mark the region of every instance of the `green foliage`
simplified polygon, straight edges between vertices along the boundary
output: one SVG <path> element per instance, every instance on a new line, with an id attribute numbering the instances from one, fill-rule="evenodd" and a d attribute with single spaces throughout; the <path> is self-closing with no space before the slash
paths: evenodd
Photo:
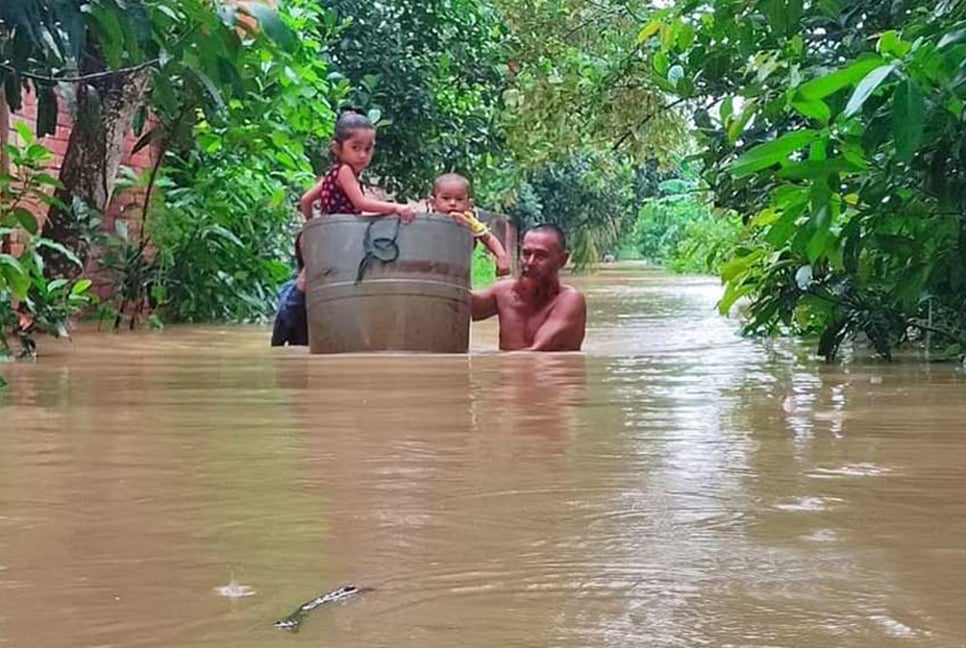
<path id="1" fill-rule="evenodd" d="M 667 166 L 687 149 L 684 117 L 667 93 L 668 83 L 651 75 L 648 53 L 656 47 L 638 37 L 640 19 L 650 11 L 647 1 L 569 0 L 558 2 L 499 0 L 495 3 L 509 28 L 508 65 L 510 74 L 502 120 L 513 162 L 487 178 L 486 195 L 525 224 L 544 219 L 563 225 L 571 237 L 573 257 L 578 268 L 585 269 L 626 242 L 642 199 L 650 195 L 639 186 L 643 174 L 659 175 L 658 165 Z"/>
<path id="2" fill-rule="evenodd" d="M 64 337 L 68 336 L 70 318 L 91 301 L 89 294 L 90 280 L 82 279 L 73 282 L 63 279 L 50 279 L 45 276 L 44 263 L 39 251 L 45 248 L 56 249 L 76 262 L 76 258 L 56 243 L 38 235 L 38 224 L 31 210 L 53 202 L 48 192 L 57 186 L 57 181 L 43 171 L 51 158 L 50 152 L 35 141 L 31 132 L 21 125 L 17 128 L 24 143 L 22 147 L 7 145 L 5 149 L 16 174 L 0 174 L 0 241 L 16 233 L 22 241 L 23 249 L 19 255 L 0 253 L 0 359 L 7 359 L 12 355 L 8 340 L 16 334 L 21 344 L 22 355 L 33 355 L 37 347 L 32 333 L 40 332 Z"/>
<path id="3" fill-rule="evenodd" d="M 290 269 L 281 259 L 290 258 L 293 247 L 293 212 L 285 196 L 285 185 L 271 176 L 272 161 L 267 158 L 247 157 L 243 166 L 228 153 L 216 158 L 220 164 L 212 164 L 212 158 L 194 151 L 194 160 L 183 160 L 184 185 L 165 188 L 165 203 L 151 225 L 152 237 L 157 247 L 156 259 L 160 288 L 155 294 L 161 314 L 168 320 L 190 322 L 217 321 L 262 321 L 274 303 L 276 287 L 289 277 Z"/>
<path id="4" fill-rule="evenodd" d="M 684 74 L 674 91 L 692 105 L 706 182 L 714 192 L 716 205 L 744 214 L 748 232 L 721 271 L 727 290 L 720 307 L 725 311 L 741 296 L 752 300 L 750 333 L 801 332 L 820 336 L 819 352 L 831 360 L 843 341 L 861 334 L 883 356 L 889 357 L 895 346 L 931 330 L 951 343 L 950 351 L 960 354 L 966 334 L 966 184 L 966 133 L 964 129 L 964 9 L 961 3 L 942 3 L 847 0 L 837 3 L 738 3 L 716 0 L 705 13 L 694 13 L 692 3 L 681 3 L 657 17 L 655 67 L 659 57 Z"/>
<path id="5" fill-rule="evenodd" d="M 664 265 L 677 272 L 690 273 L 715 273 L 736 240 L 740 224 L 735 218 L 715 213 L 711 206 L 706 193 L 699 192 L 697 179 L 685 169 L 685 176 L 664 180 L 656 188 L 656 195 L 645 199 L 639 210 L 632 232 L 622 240 L 621 257 L 645 259 L 655 264 Z"/>
<path id="6" fill-rule="evenodd" d="M 334 21 L 331 14 L 306 1 L 290 3 L 281 18 L 301 36 L 297 45 L 287 52 L 253 49 L 243 52 L 239 67 L 247 72 L 240 81 L 246 93 L 229 101 L 219 112 L 196 121 L 188 138 L 173 141 L 159 179 L 160 199 L 152 206 L 155 211 L 143 230 L 156 249 L 149 262 L 145 261 L 144 246 L 121 245 L 117 250 L 128 255 L 142 290 L 128 301 L 137 305 L 148 299 L 164 318 L 175 321 L 262 321 L 274 306 L 277 286 L 289 277 L 296 223 L 294 205 L 303 190 L 314 181 L 308 143 L 328 142 L 336 119 L 331 106 L 347 91 L 344 83 L 330 84 L 328 68 L 321 56 Z"/>
<path id="7" fill-rule="evenodd" d="M 496 264 L 494 258 L 489 253 L 483 245 L 477 245 L 474 250 L 473 255 L 473 261 L 471 271 L 471 285 L 473 289 L 480 289 L 488 287 L 496 282 Z"/>
<path id="8" fill-rule="evenodd" d="M 698 213 L 702 216 L 687 223 L 676 249 L 668 262 L 668 267 L 676 272 L 694 274 L 720 274 L 723 264 L 732 257 L 733 252 L 744 237 L 744 227 L 739 216 L 730 212 L 714 213 L 703 207 Z"/>
<path id="9" fill-rule="evenodd" d="M 602 151 L 614 148 L 640 161 L 656 157 L 669 162 L 687 141 L 681 113 L 675 111 L 665 94 L 670 83 L 650 73 L 649 43 L 638 37 L 640 19 L 649 11 L 649 3 L 639 0 L 568 0 L 545 2 L 538 0 L 500 0 L 496 2 L 511 32 L 509 55 L 512 81 L 505 95 L 507 109 L 503 116 L 511 149 L 519 163 L 527 169 L 589 149 Z"/>
<path id="10" fill-rule="evenodd" d="M 98 0 L 92 3 L 75 0 L 21 0 L 0 4 L 0 81 L 12 110 L 19 111 L 22 86 L 32 87 L 38 98 L 38 135 L 42 136 L 55 131 L 58 97 L 53 91 L 55 84 L 70 104 L 77 89 L 70 80 L 80 75 L 84 82 L 96 84 L 97 75 L 129 75 L 140 69 L 150 69 L 153 75 L 148 103 L 160 121 L 179 113 L 186 96 L 196 97 L 190 105 L 204 104 L 209 111 L 224 105 L 223 94 L 226 88 L 239 89 L 243 70 L 238 65 L 249 38 L 256 34 L 247 29 L 253 22 L 261 28 L 256 31 L 285 48 L 294 47 L 294 36 L 273 10 L 257 3 L 210 2 L 206 0 Z"/>
<path id="11" fill-rule="evenodd" d="M 507 210 L 521 229 L 543 222 L 552 222 L 564 229 L 568 236 L 572 260 L 577 270 L 584 270 L 598 262 L 606 252 L 617 246 L 622 236 L 633 224 L 636 211 L 636 198 L 634 188 L 635 175 L 631 166 L 616 161 L 605 155 L 591 152 L 576 155 L 562 162 L 549 162 L 528 174 L 525 188 L 518 194 L 521 198 Z"/>
<path id="12" fill-rule="evenodd" d="M 505 33 L 498 16 L 484 0 L 404 0 L 388 3 L 374 3 L 367 0 L 336 0 L 327 4 L 344 24 L 339 41 L 327 51 L 333 69 L 352 83 L 351 103 L 380 113 L 376 154 L 370 172 L 376 182 L 400 198 L 425 197 L 435 176 L 444 171 L 456 170 L 477 181 L 489 166 L 496 165 L 500 139 L 497 117 L 505 71 L 502 43 Z M 319 150 L 317 171 L 326 165 L 326 150 Z"/>

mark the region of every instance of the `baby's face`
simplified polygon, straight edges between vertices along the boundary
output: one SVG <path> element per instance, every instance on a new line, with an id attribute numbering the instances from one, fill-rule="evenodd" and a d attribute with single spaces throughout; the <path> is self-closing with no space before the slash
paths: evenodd
<path id="1" fill-rule="evenodd" d="M 472 201 L 469 195 L 468 188 L 465 183 L 456 181 L 445 181 L 436 185 L 434 193 L 431 199 L 433 209 L 440 213 L 465 212 L 470 210 L 472 206 Z"/>

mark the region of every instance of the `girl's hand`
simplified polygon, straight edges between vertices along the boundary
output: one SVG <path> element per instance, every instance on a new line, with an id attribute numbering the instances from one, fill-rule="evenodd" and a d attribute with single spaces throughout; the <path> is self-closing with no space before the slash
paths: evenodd
<path id="1" fill-rule="evenodd" d="M 395 211 L 395 213 L 399 215 L 400 219 L 403 224 L 409 224 L 415 219 L 415 210 L 413 207 L 406 205 L 398 205 Z"/>
<path id="2" fill-rule="evenodd" d="M 496 263 L 496 274 L 499 278 L 499 276 L 505 276 L 510 274 L 511 270 L 509 257 L 501 255 L 497 258 Z"/>

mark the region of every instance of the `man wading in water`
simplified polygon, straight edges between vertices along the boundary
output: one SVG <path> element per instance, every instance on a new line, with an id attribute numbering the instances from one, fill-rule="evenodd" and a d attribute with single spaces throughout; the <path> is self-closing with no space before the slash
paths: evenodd
<path id="1" fill-rule="evenodd" d="M 529 229 L 524 236 L 521 250 L 522 276 L 514 280 L 499 282 L 487 289 L 472 293 L 472 317 L 474 321 L 499 316 L 500 349 L 506 351 L 579 351 L 585 334 L 586 316 L 586 305 L 584 297 L 576 288 L 560 284 L 559 273 L 569 258 L 565 235 L 561 229 L 551 224 L 542 224 Z"/>

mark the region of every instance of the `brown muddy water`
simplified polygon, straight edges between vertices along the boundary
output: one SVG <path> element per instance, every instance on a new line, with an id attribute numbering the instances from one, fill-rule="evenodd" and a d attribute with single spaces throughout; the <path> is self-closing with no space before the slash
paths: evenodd
<path id="1" fill-rule="evenodd" d="M 269 350 L 267 328 L 190 328 L 121 336 L 80 334 L 73 344 L 45 342 L 41 361 L 3 368 L 12 385 L 0 398 L 0 647 L 482 647 L 785 646 L 966 646 L 966 406 L 964 376 L 957 367 L 866 360 L 824 367 L 801 344 L 744 341 L 712 308 L 720 290 L 714 281 L 668 277 L 656 272 L 613 268 L 582 281 L 592 310 L 585 355 L 496 355 L 493 323 L 476 328 L 471 356 L 310 357 L 301 350 Z M 271 626 L 302 603 L 345 582 L 374 588 L 362 597 L 312 611 L 296 635 Z"/>

